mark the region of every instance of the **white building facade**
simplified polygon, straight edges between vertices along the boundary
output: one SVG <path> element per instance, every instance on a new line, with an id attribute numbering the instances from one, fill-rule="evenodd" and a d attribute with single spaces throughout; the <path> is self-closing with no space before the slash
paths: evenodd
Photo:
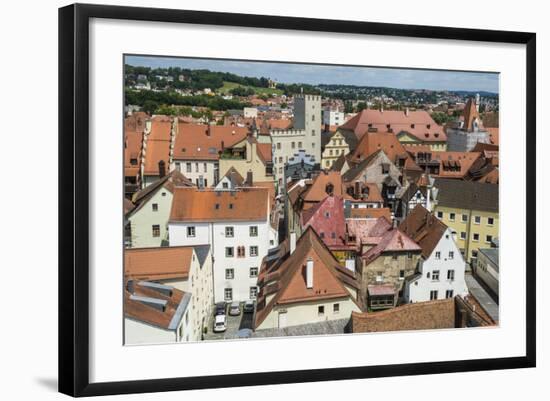
<path id="1" fill-rule="evenodd" d="M 408 280 L 404 288 L 404 298 L 407 303 L 420 302 L 440 299 L 451 298 L 457 295 L 467 295 L 468 291 L 464 277 L 466 265 L 465 261 L 459 249 L 454 240 L 451 229 L 447 228 L 435 247 L 431 254 L 427 259 L 421 258 L 419 261 L 418 273 Z"/>

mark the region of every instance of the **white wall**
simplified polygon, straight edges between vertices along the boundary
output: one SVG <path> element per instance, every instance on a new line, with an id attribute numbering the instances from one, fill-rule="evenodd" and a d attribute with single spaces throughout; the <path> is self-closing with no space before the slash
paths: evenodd
<path id="1" fill-rule="evenodd" d="M 207 180 L 206 185 L 209 187 L 214 185 L 214 171 L 218 169 L 218 161 L 206 160 L 193 160 L 175 159 L 170 165 L 170 172 L 177 169 L 178 162 L 180 166 L 180 171 L 182 174 L 193 182 L 193 184 L 198 185 L 197 183 L 199 178 L 202 177 Z M 187 171 L 187 163 L 191 163 L 191 171 Z M 220 175 L 225 174 L 223 171 Z"/>
<path id="2" fill-rule="evenodd" d="M 430 300 L 430 291 L 434 290 L 438 291 L 438 299 L 444 299 L 446 295 L 446 290 L 453 290 L 453 296 L 458 295 L 463 295 L 467 293 L 467 287 L 464 278 L 465 268 L 466 264 L 454 240 L 450 229 L 448 228 L 443 235 L 432 253 L 428 259 L 420 262 L 422 277 L 411 283 L 405 291 L 407 302 L 421 302 Z M 447 280 L 447 274 L 449 270 L 454 270 L 454 280 Z M 439 270 L 439 280 L 433 280 L 433 274 L 434 270 Z M 453 251 L 454 255 L 451 260 L 448 253 Z M 436 252 L 440 252 L 440 259 L 436 259 Z"/>
<path id="3" fill-rule="evenodd" d="M 39 338 L 37 330 L 4 330 L 1 346 L 2 353 L 1 369 L 11 372 L 9 379 L 4 381 L 2 392 L 7 399 L 67 400 L 66 396 L 57 393 L 57 297 L 53 295 L 57 290 L 57 177 L 55 173 L 46 180 L 35 180 L 32 186 L 25 184 L 17 174 L 7 174 L 6 185 L 19 189 L 22 195 L 4 216 L 4 225 L 13 227 L 1 259 L 3 265 L 20 266 L 41 266 L 41 269 L 6 269 L 4 279 L 9 282 L 25 282 L 30 293 L 38 293 L 49 287 L 51 294 L 41 298 L 41 312 L 33 316 L 34 327 L 40 327 Z M 368 390 L 369 397 L 386 397 L 389 388 L 419 388 L 423 390 L 406 392 L 408 401 L 440 401 L 442 393 L 448 401 L 464 400 L 464 392 L 448 389 L 469 388 L 480 399 L 503 400 L 524 398 L 526 387 L 533 394 L 544 394 L 550 370 L 548 341 L 548 319 L 543 319 L 550 307 L 550 297 L 544 295 L 543 287 L 550 275 L 541 262 L 538 271 L 538 368 L 530 369 L 460 373 L 440 375 L 411 376 L 298 384 L 187 391 L 184 395 L 190 398 L 199 397 L 205 401 L 219 400 L 223 393 L 224 400 L 260 399 L 266 401 L 307 397 L 319 401 L 340 399 L 343 394 L 363 394 Z M 341 0 L 338 7 L 311 7 L 309 3 L 286 0 L 268 3 L 238 1 L 231 3 L 231 10 L 224 0 L 204 0 L 195 8 L 213 11 L 299 16 L 305 17 L 467 27 L 483 29 L 537 31 L 538 53 L 538 113 L 541 117 L 550 104 L 550 80 L 548 74 L 550 51 L 550 25 L 547 20 L 546 3 L 538 1 L 506 2 L 465 0 L 451 12 L 438 1 L 434 0 L 420 4 L 402 0 L 395 0 L 390 8 L 386 2 L 357 2 Z M 10 2 L 6 5 L 4 22 L 0 28 L 3 37 L 18 39 L 2 41 L 3 50 L 13 59 L 17 58 L 17 75 L 30 76 L 36 75 L 36 60 L 40 59 L 41 75 L 51 77 L 40 82 L 43 93 L 55 94 L 57 90 L 57 8 L 70 3 L 66 1 L 30 1 L 24 2 Z M 28 159 L 42 159 L 50 172 L 57 169 L 57 145 L 56 134 L 57 104 L 52 95 L 38 107 L 32 107 L 35 120 L 52 122 L 43 130 L 29 130 L 34 146 L 26 148 Z M 37 306 L 35 297 L 21 297 L 18 286 L 6 286 L 1 295 L 7 299 L 19 299 L 20 308 L 4 308 L 4 319 L 16 327 L 25 327 L 29 317 L 20 310 L 32 310 Z M 33 244 L 33 252 L 29 252 L 28 243 L 17 239 L 28 237 L 29 225 L 20 223 L 35 205 L 35 193 L 49 194 L 41 199 L 42 209 L 50 211 L 41 216 L 41 224 L 52 229 Z M 6 79 L 3 83 L 5 93 L 9 94 L 10 104 L 28 104 L 28 93 L 35 91 L 35 81 Z M 544 238 L 544 231 L 550 224 L 550 214 L 543 212 L 544 199 L 550 198 L 550 187 L 545 185 L 543 173 L 538 175 L 538 230 L 539 241 Z M 109 0 L 110 4 L 133 6 L 184 8 L 179 0 Z M 548 119 L 538 118 L 538 171 L 544 171 L 544 152 L 550 145 L 550 137 L 541 134 L 550 129 Z M 6 119 L 6 132 L 20 132 L 20 122 L 28 119 L 28 107 L 10 108 L 13 117 Z M 180 400 L 183 396 L 179 391 L 146 395 L 149 400 Z M 21 152 L 5 152 L 3 163 L 7 166 L 20 165 Z M 20 149 L 20 137 L 8 134 L 6 147 Z M 550 257 L 547 247 L 537 246 L 537 259 L 542 262 Z M 106 400 L 140 400 L 144 395 L 109 396 Z M 0 66 L 3 76 L 14 67 L 6 63 Z M 88 0 L 89 3 L 105 4 L 104 0 Z M 41 355 L 30 363 L 29 355 Z M 7 197 L 0 204 L 7 207 Z M 24 14 L 25 24 L 20 23 Z"/>
<path id="4" fill-rule="evenodd" d="M 257 278 L 249 278 L 250 267 L 260 268 L 262 259 L 267 253 L 269 248 L 270 228 L 268 221 L 233 222 L 213 223 L 169 223 L 170 246 L 186 245 L 211 244 L 214 261 L 213 267 L 214 273 L 214 302 L 224 301 L 224 288 L 232 288 L 234 301 L 244 301 L 250 299 L 250 287 L 256 286 Z M 258 226 L 258 237 L 249 237 L 249 226 Z M 225 236 L 225 229 L 228 225 L 234 228 L 234 235 L 231 239 Z M 188 226 L 195 226 L 196 234 L 194 238 L 187 237 L 187 230 Z M 245 258 L 237 257 L 237 246 L 245 246 Z M 225 257 L 225 247 L 234 247 L 234 257 Z M 225 269 L 234 269 L 234 278 L 230 280 L 226 279 Z M 258 246 L 258 256 L 250 257 L 250 246 Z"/>

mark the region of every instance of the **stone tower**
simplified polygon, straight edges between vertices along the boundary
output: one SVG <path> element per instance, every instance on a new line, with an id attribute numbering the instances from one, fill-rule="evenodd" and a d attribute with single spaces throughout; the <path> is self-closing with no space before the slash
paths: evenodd
<path id="1" fill-rule="evenodd" d="M 321 161 L 321 126 L 322 122 L 321 97 L 318 95 L 313 95 L 301 94 L 294 97 L 294 129 L 303 130 L 305 131 L 306 142 L 308 142 L 308 146 L 305 147 L 317 161 Z"/>

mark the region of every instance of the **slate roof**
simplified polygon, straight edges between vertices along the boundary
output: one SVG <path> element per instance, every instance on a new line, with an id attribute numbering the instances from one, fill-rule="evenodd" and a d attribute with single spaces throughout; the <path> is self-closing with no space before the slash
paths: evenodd
<path id="1" fill-rule="evenodd" d="M 437 178 L 434 183 L 434 187 L 438 189 L 437 204 L 439 206 L 462 209 L 485 211 L 495 213 L 499 211 L 499 184 L 482 183 L 473 181 L 467 181 L 451 179 L 447 179 Z"/>

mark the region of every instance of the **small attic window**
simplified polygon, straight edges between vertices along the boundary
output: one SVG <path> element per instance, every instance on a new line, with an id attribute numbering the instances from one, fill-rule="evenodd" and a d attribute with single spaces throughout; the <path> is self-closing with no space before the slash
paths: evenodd
<path id="1" fill-rule="evenodd" d="M 219 203 L 216 203 L 215 205 L 215 209 L 218 210 L 220 206 Z"/>
<path id="2" fill-rule="evenodd" d="M 233 209 L 233 203 L 229 203 L 229 209 Z"/>
<path id="3" fill-rule="evenodd" d="M 325 212 L 325 216 L 326 218 L 330 218 L 330 212 L 326 211 L 328 212 Z"/>
<path id="4" fill-rule="evenodd" d="M 186 148 L 184 147 L 182 148 L 181 149 L 182 152 L 186 152 Z"/>
<path id="5" fill-rule="evenodd" d="M 409 126 L 413 129 L 415 128 L 415 124 L 414 123 Z"/>
<path id="6" fill-rule="evenodd" d="M 435 133 L 434 135 L 437 139 L 439 137 L 439 133 Z"/>
<path id="7" fill-rule="evenodd" d="M 431 128 L 431 124 L 427 124 L 427 128 L 430 129 Z"/>
<path id="8" fill-rule="evenodd" d="M 130 160 L 130 164 L 133 165 L 137 165 L 137 159 L 133 158 Z"/>
<path id="9" fill-rule="evenodd" d="M 429 133 L 425 133 L 425 137 L 428 138 L 429 137 Z"/>

